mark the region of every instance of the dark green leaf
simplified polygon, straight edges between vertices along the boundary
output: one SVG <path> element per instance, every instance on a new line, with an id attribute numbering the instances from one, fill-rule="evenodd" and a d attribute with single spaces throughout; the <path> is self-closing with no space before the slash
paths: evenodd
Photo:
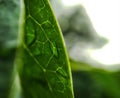
<path id="1" fill-rule="evenodd" d="M 26 15 L 25 22 L 25 37 L 24 48 L 23 61 L 24 63 L 22 68 L 20 72 L 21 86 L 23 97 L 24 98 L 73 98 L 72 85 L 71 81 L 70 67 L 68 62 L 68 58 L 66 54 L 65 47 L 62 36 L 55 19 L 49 4 L 48 0 L 25 0 Z"/>

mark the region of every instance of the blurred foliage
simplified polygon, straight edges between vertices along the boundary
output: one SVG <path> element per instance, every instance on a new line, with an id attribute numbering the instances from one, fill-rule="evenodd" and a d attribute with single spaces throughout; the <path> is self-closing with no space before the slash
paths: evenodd
<path id="1" fill-rule="evenodd" d="M 97 68 L 93 67 L 90 65 L 84 62 L 77 62 L 70 60 L 71 67 L 72 69 L 73 83 L 75 98 L 120 98 L 120 70 L 118 71 L 113 71 L 101 68 Z"/>
<path id="2" fill-rule="evenodd" d="M 104 70 L 98 69 L 92 69 L 94 70 L 85 71 L 87 70 L 75 71 L 72 72 L 73 76 L 73 82 L 74 88 L 75 98 L 120 98 L 120 72 L 109 72 Z"/>
<path id="3" fill-rule="evenodd" d="M 11 87 L 11 83 L 13 82 L 11 77 L 13 72 L 14 66 L 13 67 L 15 59 L 15 54 L 17 47 L 18 46 L 19 46 L 17 42 L 18 40 L 19 25 L 18 25 L 20 13 L 20 7 L 19 0 L 0 0 L 0 98 L 7 98 Z"/>

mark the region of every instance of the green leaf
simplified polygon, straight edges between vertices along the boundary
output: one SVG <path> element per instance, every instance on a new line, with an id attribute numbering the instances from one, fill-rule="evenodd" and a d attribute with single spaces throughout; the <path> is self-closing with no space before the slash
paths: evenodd
<path id="1" fill-rule="evenodd" d="M 116 79 L 115 75 L 119 73 L 115 72 L 110 72 L 102 70 L 98 70 L 100 69 L 91 71 L 90 75 L 91 73 L 93 78 L 103 89 L 104 89 L 109 96 L 112 96 L 109 98 L 120 98 L 120 92 L 119 83 L 116 82 L 120 82 Z M 119 78 L 118 76 L 117 78 Z"/>
<path id="2" fill-rule="evenodd" d="M 21 70 L 20 71 L 20 78 L 22 93 L 23 98 L 73 98 L 73 95 L 71 75 L 70 68 L 67 55 L 66 53 L 65 46 L 62 35 L 54 16 L 50 6 L 48 0 L 25 0 L 25 10 L 26 12 L 25 23 L 24 52 L 22 57 L 23 61 L 23 65 Z"/>
<path id="3" fill-rule="evenodd" d="M 20 20 L 21 12 L 21 5 L 20 0 L 0 0 L 0 98 L 8 98 L 8 97 L 12 82 L 12 74 L 13 74 L 15 58 L 16 58 L 15 55 L 17 48 L 18 47 L 20 46 L 20 43 L 18 43 L 18 39 L 20 39 L 18 37 L 20 30 L 21 32 L 20 27 L 22 22 L 18 21 Z"/>

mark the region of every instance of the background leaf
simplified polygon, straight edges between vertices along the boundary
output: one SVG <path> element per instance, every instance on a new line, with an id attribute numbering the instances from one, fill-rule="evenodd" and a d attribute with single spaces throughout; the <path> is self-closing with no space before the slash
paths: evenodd
<path id="1" fill-rule="evenodd" d="M 65 47 L 62 36 L 55 19 L 49 4 L 48 0 L 36 0 L 32 1 L 28 0 L 25 0 L 26 13 L 25 24 L 25 36 L 23 61 L 24 63 L 22 69 L 20 70 L 20 74 L 22 93 L 24 98 L 73 98 L 73 95 L 70 70 L 68 60 L 68 58 L 66 54 Z"/>
<path id="2" fill-rule="evenodd" d="M 20 4 L 21 6 L 20 0 L 0 0 L 0 10 L 1 8 L 0 13 L 0 98 L 8 98 L 9 92 L 11 87 L 12 81 L 12 75 L 14 67 L 15 57 L 15 55 L 17 48 L 20 44 L 18 42 L 18 34 L 20 30 L 19 29 L 20 24 L 19 23 L 21 22 L 19 22 L 21 11 L 20 13 L 21 8 Z"/>

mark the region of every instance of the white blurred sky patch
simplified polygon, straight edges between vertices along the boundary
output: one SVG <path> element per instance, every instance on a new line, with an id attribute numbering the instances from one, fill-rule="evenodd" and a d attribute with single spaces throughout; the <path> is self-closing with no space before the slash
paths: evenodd
<path id="1" fill-rule="evenodd" d="M 106 37 L 109 41 L 109 43 L 101 49 L 97 50 L 92 50 L 92 52 L 90 52 L 91 57 L 92 57 L 96 60 L 104 64 L 108 65 L 115 64 L 119 64 L 120 62 L 120 10 L 120 0 L 62 0 L 62 1 L 65 5 L 70 6 L 78 4 L 83 4 L 86 9 L 89 16 L 90 17 L 94 27 L 99 35 Z"/>

